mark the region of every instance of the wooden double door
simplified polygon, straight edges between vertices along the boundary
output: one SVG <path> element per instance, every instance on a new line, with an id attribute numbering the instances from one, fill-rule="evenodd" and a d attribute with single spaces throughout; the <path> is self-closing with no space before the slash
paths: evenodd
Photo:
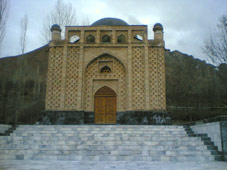
<path id="1" fill-rule="evenodd" d="M 115 124 L 116 122 L 116 93 L 110 88 L 105 86 L 101 88 L 95 93 L 94 102 L 95 122 L 97 124 Z"/>

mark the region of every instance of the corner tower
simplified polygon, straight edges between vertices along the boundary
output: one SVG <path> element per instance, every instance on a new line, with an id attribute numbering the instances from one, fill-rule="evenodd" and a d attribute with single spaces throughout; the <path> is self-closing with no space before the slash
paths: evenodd
<path id="1" fill-rule="evenodd" d="M 104 18 L 95 22 L 89 26 L 67 26 L 64 41 L 52 33 L 54 41 L 49 42 L 50 51 L 49 55 L 47 88 L 46 95 L 46 113 L 52 123 L 60 122 L 64 124 L 158 124 L 160 123 L 169 124 L 168 114 L 166 112 L 165 77 L 164 47 L 163 32 L 163 28 L 161 24 L 155 24 L 154 29 L 154 41 L 147 38 L 147 25 L 130 25 L 121 19 L 113 18 Z M 58 27 L 58 34 L 60 29 Z"/>

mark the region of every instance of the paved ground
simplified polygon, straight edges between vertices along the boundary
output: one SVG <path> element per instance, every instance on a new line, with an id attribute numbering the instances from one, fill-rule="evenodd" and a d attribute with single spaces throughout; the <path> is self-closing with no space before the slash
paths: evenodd
<path id="1" fill-rule="evenodd" d="M 102 162 L 90 161 L 86 162 L 80 161 L 31 161 L 15 160 L 11 161 L 7 160 L 0 160 L 0 170 L 65 170 L 63 169 L 70 170 L 227 170 L 227 162 L 125 162 L 121 161 L 109 162 Z"/>

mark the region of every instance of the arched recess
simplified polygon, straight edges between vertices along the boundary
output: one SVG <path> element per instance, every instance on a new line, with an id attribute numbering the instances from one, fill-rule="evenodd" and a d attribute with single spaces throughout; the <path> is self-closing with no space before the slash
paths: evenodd
<path id="1" fill-rule="evenodd" d="M 116 93 L 110 88 L 106 86 L 104 86 L 97 90 L 94 96 L 94 105 L 95 123 L 98 124 L 115 124 L 116 122 L 116 108 L 117 101 L 116 103 L 117 98 L 116 97 Z"/>
<path id="2" fill-rule="evenodd" d="M 121 61 L 117 59 L 117 58 L 107 54 L 105 54 L 95 58 L 88 63 L 84 71 L 85 72 L 83 92 L 83 106 L 84 110 L 93 112 L 94 110 L 94 96 L 96 91 L 100 88 L 104 86 L 107 86 L 114 90 L 117 96 L 117 111 L 125 111 L 127 106 L 126 99 L 126 70 L 124 66 Z M 104 66 L 108 66 L 111 70 L 111 73 L 107 73 L 105 74 L 100 72 L 100 71 Z"/>

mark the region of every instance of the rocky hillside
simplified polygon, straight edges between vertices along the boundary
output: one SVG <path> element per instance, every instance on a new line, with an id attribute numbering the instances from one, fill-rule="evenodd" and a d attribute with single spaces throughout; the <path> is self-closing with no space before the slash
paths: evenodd
<path id="1" fill-rule="evenodd" d="M 166 64 L 166 81 L 167 101 L 167 105 L 168 111 L 172 112 L 174 120 L 182 120 L 191 121 L 224 114 L 227 114 L 227 64 L 222 64 L 216 67 L 198 59 L 196 59 L 191 56 L 182 53 L 178 51 L 173 51 L 173 52 L 166 50 L 165 54 Z"/>
<path id="2" fill-rule="evenodd" d="M 0 59 L 0 120 L 4 120 L 8 122 L 14 122 L 33 123 L 39 119 L 40 115 L 44 109 L 45 98 L 46 82 L 47 75 L 48 57 L 48 46 L 43 46 L 41 48 L 21 56 L 17 56 L 5 58 Z"/>
<path id="3" fill-rule="evenodd" d="M 165 54 L 166 60 L 166 77 L 167 99 L 167 110 L 172 113 L 173 118 L 175 122 L 182 121 L 190 121 L 215 116 L 221 114 L 227 114 L 227 108 L 223 108 L 227 106 L 227 64 L 223 64 L 217 67 L 182 53 L 178 51 L 173 51 L 173 52 L 166 50 Z M 47 73 L 48 55 L 48 46 L 43 46 L 41 48 L 21 56 L 8 57 L 0 59 L 0 120 L 11 122 L 34 123 L 39 120 L 44 111 L 45 95 Z"/>

